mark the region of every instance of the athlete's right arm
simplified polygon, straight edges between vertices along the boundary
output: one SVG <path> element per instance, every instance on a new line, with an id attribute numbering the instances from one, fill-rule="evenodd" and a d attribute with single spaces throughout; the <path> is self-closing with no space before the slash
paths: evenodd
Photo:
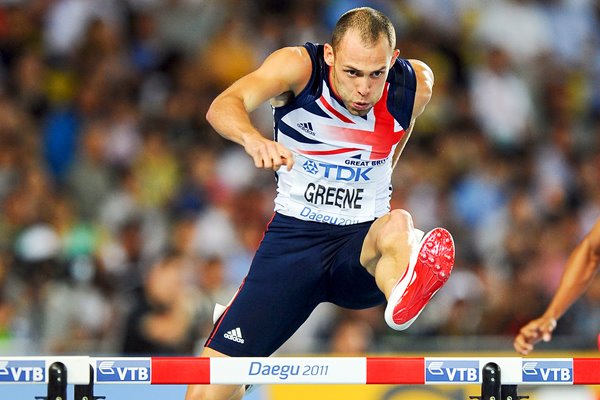
<path id="1" fill-rule="evenodd" d="M 258 69 L 236 81 L 213 101 L 206 115 L 207 120 L 220 135 L 243 146 L 246 152 L 252 157 L 257 168 L 263 168 L 277 170 L 284 163 L 289 170 L 293 165 L 293 157 L 290 151 L 281 144 L 266 138 L 251 124 L 250 113 L 263 103 L 274 97 L 286 92 L 297 94 L 305 87 L 309 80 L 312 70 L 311 58 L 303 47 L 287 47 L 276 51 L 269 56 Z"/>
<path id="2" fill-rule="evenodd" d="M 541 340 L 549 341 L 556 326 L 557 321 L 580 296 L 585 292 L 600 266 L 600 218 L 591 230 L 572 252 L 568 259 L 558 288 L 552 300 L 543 315 L 523 326 L 514 341 L 514 347 L 520 354 L 526 354 L 533 350 L 533 345 Z"/>

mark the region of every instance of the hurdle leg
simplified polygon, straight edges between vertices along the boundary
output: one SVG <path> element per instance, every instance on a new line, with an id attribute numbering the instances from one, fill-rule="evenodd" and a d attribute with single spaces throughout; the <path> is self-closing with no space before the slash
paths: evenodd
<path id="1" fill-rule="evenodd" d="M 50 365 L 48 372 L 48 381 L 47 400 L 67 400 L 67 368 L 63 363 L 59 362 L 55 362 Z"/>
<path id="2" fill-rule="evenodd" d="M 528 396 L 522 396 L 518 395 L 518 389 L 517 385 L 503 385 L 501 386 L 502 400 L 516 400 L 527 399 L 530 397 Z"/>
<path id="3" fill-rule="evenodd" d="M 74 400 L 92 400 L 105 399 L 105 396 L 94 396 L 94 370 L 92 366 L 93 365 L 89 365 L 90 375 L 90 382 L 86 385 L 74 385 Z"/>
<path id="4" fill-rule="evenodd" d="M 497 363 L 490 362 L 485 365 L 482 370 L 481 396 L 470 396 L 470 399 L 487 400 L 502 400 L 502 394 L 501 375 L 500 368 Z"/>

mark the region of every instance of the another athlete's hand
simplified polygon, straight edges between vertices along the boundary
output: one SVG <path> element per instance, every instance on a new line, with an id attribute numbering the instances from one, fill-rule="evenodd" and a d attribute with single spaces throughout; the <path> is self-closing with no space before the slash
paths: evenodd
<path id="1" fill-rule="evenodd" d="M 556 328 L 557 322 L 555 318 L 547 316 L 543 316 L 534 320 L 533 320 L 521 328 L 520 332 L 516 337 L 513 344 L 515 350 L 521 354 L 525 355 L 529 353 L 533 350 L 535 344 L 542 340 L 546 342 L 551 340 L 553 331 Z"/>
<path id="2" fill-rule="evenodd" d="M 289 172 L 293 166 L 294 162 L 292 153 L 284 146 L 277 142 L 268 139 L 258 134 L 256 135 L 249 135 L 244 138 L 244 149 L 253 159 L 256 167 L 259 168 L 271 169 L 277 171 L 281 166 L 285 164 Z"/>

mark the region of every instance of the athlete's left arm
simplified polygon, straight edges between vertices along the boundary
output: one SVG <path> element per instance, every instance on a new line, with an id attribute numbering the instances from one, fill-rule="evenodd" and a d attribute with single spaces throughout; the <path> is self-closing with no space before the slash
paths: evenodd
<path id="1" fill-rule="evenodd" d="M 415 72 L 417 84 L 413 110 L 411 121 L 409 126 L 396 148 L 393 158 L 393 166 L 394 168 L 412 132 L 416 120 L 424 111 L 432 96 L 434 81 L 434 77 L 433 72 L 429 66 L 420 60 L 408 59 Z"/>

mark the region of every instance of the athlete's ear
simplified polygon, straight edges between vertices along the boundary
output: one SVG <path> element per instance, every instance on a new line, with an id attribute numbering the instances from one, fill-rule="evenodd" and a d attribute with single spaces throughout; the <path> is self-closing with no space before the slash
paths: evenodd
<path id="1" fill-rule="evenodd" d="M 399 56 L 400 52 L 398 49 L 394 49 L 392 58 L 390 64 L 389 68 L 391 69 L 393 66 L 396 60 Z"/>
<path id="2" fill-rule="evenodd" d="M 334 63 L 334 53 L 333 48 L 329 43 L 325 43 L 324 46 L 324 59 L 327 65 L 331 67 L 333 67 Z"/>

